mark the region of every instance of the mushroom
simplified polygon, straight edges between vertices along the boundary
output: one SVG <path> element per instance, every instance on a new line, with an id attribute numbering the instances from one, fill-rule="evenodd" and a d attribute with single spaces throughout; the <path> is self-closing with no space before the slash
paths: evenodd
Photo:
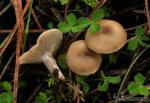
<path id="1" fill-rule="evenodd" d="M 38 63 L 44 63 L 47 68 L 51 74 L 52 73 L 56 70 L 57 72 L 58 70 L 58 78 L 60 79 L 64 79 L 64 76 L 60 70 L 56 62 L 56 61 L 53 56 L 54 56 L 56 52 L 60 45 L 63 38 L 63 34 L 57 29 L 52 29 L 48 30 L 44 32 L 39 36 L 36 44 L 28 51 L 21 55 L 20 59 L 19 57 L 19 62 L 20 64 L 24 64 L 31 63 L 29 64 Z"/>
<path id="2" fill-rule="evenodd" d="M 106 54 L 115 52 L 122 48 L 125 44 L 127 39 L 127 34 L 125 30 L 120 23 L 117 22 L 112 20 L 101 20 L 97 22 L 99 23 L 97 24 L 100 24 L 101 28 L 95 35 L 93 35 L 88 31 L 86 32 L 85 39 L 86 43 L 88 47 L 89 48 L 95 52 L 98 53 Z"/>
<path id="3" fill-rule="evenodd" d="M 79 40 L 74 42 L 70 45 L 70 46 L 68 50 L 66 55 L 67 63 L 70 69 L 74 72 L 80 75 L 85 75 L 85 76 L 93 74 L 99 69 L 102 59 L 101 55 L 98 54 L 90 50 L 87 46 L 84 40 Z"/>

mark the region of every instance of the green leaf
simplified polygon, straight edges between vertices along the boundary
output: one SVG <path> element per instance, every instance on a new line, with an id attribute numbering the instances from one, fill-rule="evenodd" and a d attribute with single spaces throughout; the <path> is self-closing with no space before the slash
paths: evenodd
<path id="1" fill-rule="evenodd" d="M 143 84 L 145 79 L 143 75 L 139 73 L 135 76 L 134 77 L 135 82 L 142 84 Z"/>
<path id="2" fill-rule="evenodd" d="M 70 31 L 70 26 L 65 22 L 60 22 L 58 25 L 59 30 L 64 33 L 65 33 Z"/>
<path id="3" fill-rule="evenodd" d="M 114 84 L 119 83 L 121 80 L 120 76 L 113 77 L 109 76 L 108 75 L 107 80 L 108 82 Z"/>
<path id="4" fill-rule="evenodd" d="M 114 54 L 110 54 L 109 57 L 110 64 L 111 63 L 116 63 L 117 61 L 118 56 Z"/>
<path id="5" fill-rule="evenodd" d="M 42 92 L 40 92 L 38 96 L 36 96 L 34 103 L 48 103 L 49 97 L 48 99 L 46 93 Z"/>
<path id="6" fill-rule="evenodd" d="M 130 83 L 127 88 L 130 94 L 133 95 L 137 95 L 139 93 L 139 89 L 140 85 L 137 83 Z"/>
<path id="7" fill-rule="evenodd" d="M 10 91 L 12 90 L 12 86 L 11 85 L 8 81 L 4 81 L 2 84 L 4 89 L 9 92 Z"/>
<path id="8" fill-rule="evenodd" d="M 47 25 L 48 28 L 51 29 L 53 28 L 53 23 L 51 22 L 50 21 Z"/>
<path id="9" fill-rule="evenodd" d="M 146 96 L 150 95 L 149 94 L 149 89 L 145 86 L 141 86 L 139 89 L 139 94 Z"/>
<path id="10" fill-rule="evenodd" d="M 61 4 L 62 5 L 68 4 L 66 3 L 70 0 L 60 0 Z"/>
<path id="11" fill-rule="evenodd" d="M 105 81 L 104 82 L 101 86 L 101 83 L 98 84 L 98 90 L 101 91 L 106 92 L 108 89 L 108 83 L 109 82 Z"/>
<path id="12" fill-rule="evenodd" d="M 66 55 L 64 52 L 64 54 L 60 54 L 58 57 L 58 62 L 59 66 L 63 69 L 67 69 L 68 65 L 67 66 Z"/>
<path id="13" fill-rule="evenodd" d="M 102 70 L 100 73 L 100 75 L 102 79 L 106 79 L 107 78 Z"/>
<path id="14" fill-rule="evenodd" d="M 145 31 L 143 27 L 139 26 L 141 27 L 136 28 L 135 33 L 136 36 L 140 38 L 144 33 L 144 31 Z"/>
<path id="15" fill-rule="evenodd" d="M 47 81 L 49 89 L 53 84 L 54 86 L 55 82 L 55 81 L 53 77 L 50 77 Z"/>
<path id="16" fill-rule="evenodd" d="M 43 98 L 43 99 L 47 99 L 47 97 L 46 93 L 42 92 L 39 92 L 39 96 Z"/>
<path id="17" fill-rule="evenodd" d="M 82 82 L 83 90 L 86 94 L 88 92 L 90 88 L 88 84 L 85 82 L 83 84 Z"/>
<path id="18" fill-rule="evenodd" d="M 96 23 L 92 23 L 88 29 L 88 31 L 92 33 L 93 35 L 97 33 L 100 29 L 100 25 Z"/>
<path id="19" fill-rule="evenodd" d="M 1 92 L 0 97 L 0 103 L 5 103 L 4 98 Z"/>
<path id="20" fill-rule="evenodd" d="M 67 15 L 66 19 L 67 23 L 71 26 L 73 26 L 77 23 L 77 19 L 75 15 L 76 14 L 70 13 L 71 14 Z"/>
<path id="21" fill-rule="evenodd" d="M 96 10 L 96 11 L 92 13 L 92 21 L 96 22 L 97 21 L 104 18 L 104 10 L 103 9 L 100 9 Z"/>
<path id="22" fill-rule="evenodd" d="M 90 88 L 88 84 L 85 82 L 85 78 L 82 76 L 76 76 L 76 80 L 80 85 L 81 83 L 82 88 L 83 86 L 83 91 L 87 93 L 88 92 Z"/>
<path id="23" fill-rule="evenodd" d="M 133 39 L 129 41 L 128 45 L 128 49 L 133 51 L 134 50 L 138 47 L 138 39 Z"/>
<path id="24" fill-rule="evenodd" d="M 6 103 L 6 98 L 7 92 L 1 92 L 0 95 L 0 103 Z"/>
<path id="25" fill-rule="evenodd" d="M 0 103 L 12 103 L 13 99 L 13 93 L 11 92 L 1 92 L 0 95 Z"/>
<path id="26" fill-rule="evenodd" d="M 75 27 L 71 27 L 71 32 L 75 33 L 81 31 L 81 30 L 82 29 L 77 26 L 73 26 Z"/>
<path id="27" fill-rule="evenodd" d="M 107 7 L 103 7 L 100 9 L 103 9 L 104 13 L 104 17 L 108 17 L 106 18 L 110 17 L 110 14 Z"/>
<path id="28" fill-rule="evenodd" d="M 81 29 L 85 28 L 91 24 L 91 20 L 89 18 L 85 17 L 81 17 L 77 20 L 77 24 Z"/>
<path id="29" fill-rule="evenodd" d="M 12 103 L 13 99 L 13 93 L 11 92 L 7 92 L 5 99 L 6 97 L 6 103 Z"/>

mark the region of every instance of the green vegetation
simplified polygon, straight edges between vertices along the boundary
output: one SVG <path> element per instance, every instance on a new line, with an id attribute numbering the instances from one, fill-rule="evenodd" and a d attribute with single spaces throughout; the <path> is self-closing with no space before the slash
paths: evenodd
<path id="1" fill-rule="evenodd" d="M 145 31 L 143 27 L 139 27 L 135 29 L 135 37 L 130 40 L 129 41 L 128 45 L 128 49 L 133 51 L 133 50 L 137 49 L 137 48 L 139 44 L 144 47 L 149 47 L 150 45 L 144 42 L 145 41 L 146 41 L 150 40 L 150 38 L 147 36 L 143 35 Z"/>
<path id="2" fill-rule="evenodd" d="M 150 5 L 146 5 L 146 0 L 130 0 L 69 0 L 20 0 L 20 5 L 15 3 L 14 1 L 18 2 L 19 0 L 1 0 L 0 3 L 0 103 L 13 103 L 17 97 L 17 103 L 90 103 L 108 103 L 131 102 L 138 102 L 142 101 L 146 103 L 149 99 L 150 93 L 150 72 L 149 68 L 150 60 L 150 31 L 148 13 L 145 9 Z M 97 37 L 99 31 L 104 32 L 104 36 L 108 37 L 112 36 L 106 33 L 109 32 L 110 28 L 103 30 L 103 25 L 101 25 L 97 22 L 104 19 L 116 21 L 121 24 L 127 33 L 127 40 L 124 46 L 118 51 L 111 53 L 102 53 L 98 54 L 95 50 L 96 55 L 101 55 L 102 59 L 102 63 L 97 60 L 100 66 L 96 72 L 89 75 L 79 75 L 72 71 L 69 67 L 66 56 L 70 45 L 74 42 L 80 40 L 86 40 L 85 36 L 87 32 L 93 36 Z M 40 48 L 40 52 L 41 56 L 35 51 L 35 55 L 33 57 L 36 63 L 30 64 L 21 64 L 19 59 L 22 54 L 32 48 L 40 34 L 49 29 L 52 29 L 55 28 L 63 33 L 63 38 L 56 52 L 52 53 L 54 44 L 50 50 L 49 48 L 49 44 Z M 58 79 L 58 68 L 66 78 L 62 80 Z M 80 54 L 76 56 L 80 57 L 85 56 L 88 60 L 89 53 L 85 53 L 84 55 Z M 50 67 L 57 70 L 51 73 L 45 68 Z M 39 62 L 47 57 L 45 60 L 47 64 L 46 66 Z M 44 43 L 43 42 L 47 43 L 50 41 L 39 40 L 38 42 Z M 95 51 L 87 46 L 91 53 Z M 101 48 L 100 43 L 95 42 L 98 46 Z M 36 56 L 41 57 L 38 62 Z M 43 53 L 44 47 L 48 50 Z M 141 99 L 135 101 L 136 97 Z M 121 97 L 124 100 L 119 101 Z M 28 56 L 29 60 L 32 56 Z M 30 50 L 28 54 L 32 53 Z M 21 16 L 23 21 L 20 20 Z M 111 44 L 107 44 L 113 47 Z M 46 53 L 46 56 L 42 54 Z M 77 60 L 73 59 L 71 60 L 75 61 Z M 13 88 L 17 88 L 14 91 Z M 92 43 L 95 41 L 89 42 Z"/>
<path id="3" fill-rule="evenodd" d="M 7 81 L 2 81 L 4 82 L 0 83 L 0 86 L 3 91 L 4 92 L 0 92 L 0 103 L 12 103 L 13 99 L 12 87 L 10 83 Z"/>
<path id="4" fill-rule="evenodd" d="M 135 76 L 134 77 L 134 82 L 129 84 L 128 86 L 128 90 L 131 95 L 135 95 L 140 94 L 141 95 L 148 96 L 149 95 L 149 91 L 147 87 L 143 85 L 145 81 L 145 79 L 143 75 L 139 73 Z"/>
<path id="5" fill-rule="evenodd" d="M 102 83 L 101 81 L 98 85 L 98 90 L 101 91 L 105 92 L 109 89 L 108 88 L 109 83 L 114 84 L 118 84 L 121 80 L 120 76 L 114 76 L 116 77 L 110 76 L 105 76 L 103 71 L 102 70 L 100 76 L 101 76 L 100 80 L 104 81 Z"/>
<path id="6" fill-rule="evenodd" d="M 100 30 L 100 26 L 101 25 L 97 24 L 97 21 L 104 18 L 104 11 L 103 9 L 99 9 L 95 11 L 94 11 L 91 16 L 91 19 L 87 17 L 80 17 L 78 20 L 77 17 L 76 18 L 75 14 L 71 13 L 68 15 L 67 14 L 66 21 L 61 22 L 58 24 L 58 28 L 59 28 L 61 32 L 65 33 L 70 32 L 70 31 L 74 33 L 79 32 L 81 32 L 84 28 L 88 27 L 88 29 L 91 33 L 95 34 L 96 32 Z"/>

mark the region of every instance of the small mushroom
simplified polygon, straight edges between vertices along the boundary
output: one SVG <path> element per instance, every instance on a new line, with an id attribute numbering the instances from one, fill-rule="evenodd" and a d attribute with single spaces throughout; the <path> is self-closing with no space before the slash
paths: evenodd
<path id="1" fill-rule="evenodd" d="M 101 20 L 97 22 L 99 23 L 97 24 L 100 24 L 101 28 L 97 33 L 93 35 L 88 31 L 87 32 L 85 36 L 85 40 L 88 47 L 89 48 L 97 53 L 101 53 L 106 54 L 115 52 L 122 48 L 125 44 L 127 39 L 127 34 L 125 30 L 120 23 L 117 22 L 112 20 Z"/>
<path id="2" fill-rule="evenodd" d="M 80 40 L 73 42 L 70 46 L 66 55 L 67 63 L 70 69 L 74 72 L 80 75 L 86 75 L 84 76 L 94 74 L 99 68 L 101 64 L 102 59 L 101 55 L 98 54 L 90 50 L 87 46 L 84 40 Z"/>
<path id="3" fill-rule="evenodd" d="M 53 56 L 54 56 L 56 52 L 60 45 L 63 38 L 63 34 L 57 29 L 52 29 L 48 30 L 44 32 L 39 36 L 36 44 L 28 51 L 21 55 L 20 59 L 19 57 L 19 62 L 20 64 L 24 64 L 31 63 L 29 64 L 38 63 L 44 63 L 45 65 L 48 69 L 50 73 L 52 73 L 56 70 L 58 70 L 58 78 L 63 79 L 64 79 L 64 76 L 60 70 Z"/>

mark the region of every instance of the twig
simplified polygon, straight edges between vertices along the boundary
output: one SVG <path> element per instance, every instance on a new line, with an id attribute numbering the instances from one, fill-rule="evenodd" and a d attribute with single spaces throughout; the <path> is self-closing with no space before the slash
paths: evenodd
<path id="1" fill-rule="evenodd" d="M 17 29 L 17 26 L 14 26 L 14 27 L 11 31 L 10 33 L 6 38 L 3 45 L 1 46 L 0 51 L 0 57 L 2 55 L 11 41 Z"/>
<path id="2" fill-rule="evenodd" d="M 26 4 L 23 10 L 23 16 L 24 16 L 28 9 L 30 5 L 31 0 L 26 0 Z"/>
<path id="3" fill-rule="evenodd" d="M 31 0 L 30 5 L 28 12 L 27 20 L 25 28 L 23 40 L 23 42 L 22 46 L 23 44 L 22 49 L 22 53 L 25 51 L 26 47 L 26 43 L 29 31 L 30 27 L 30 24 L 32 11 L 33 0 Z"/>
<path id="4" fill-rule="evenodd" d="M 13 53 L 6 64 L 3 70 L 0 75 L 0 80 L 1 80 L 8 67 L 12 60 L 15 55 L 15 52 L 13 52 Z"/>
<path id="5" fill-rule="evenodd" d="M 77 103 L 80 103 L 80 97 L 78 95 L 77 99 Z"/>
<path id="6" fill-rule="evenodd" d="M 107 1 L 108 0 L 100 0 L 95 9 L 97 10 L 98 9 L 102 7 Z"/>
<path id="7" fill-rule="evenodd" d="M 33 29 L 29 30 L 29 33 L 32 34 L 40 33 L 46 30 L 47 29 L 41 29 L 43 30 L 37 29 Z M 12 31 L 15 31 L 13 30 L 0 30 L 0 34 L 3 34 L 1 35 L 9 33 Z"/>
<path id="8" fill-rule="evenodd" d="M 4 45 L 3 43 L 3 47 L 0 48 L 0 54 L 1 56 L 11 41 L 17 29 L 17 25 L 16 23 L 12 30 L 8 31 L 11 33 L 7 36 L 9 37 L 6 37 L 6 41 Z M 26 0 L 26 4 L 24 9 L 23 12 L 23 16 L 25 14 L 30 4 L 30 0 Z M 13 2 L 12 1 L 12 3 L 13 3 Z M 6 29 L 6 31 L 7 31 L 7 30 Z M 0 33 L 1 33 L 1 32 L 0 31 Z M 7 40 L 7 38 L 8 38 L 8 39 Z"/>
<path id="9" fill-rule="evenodd" d="M 11 3 L 9 3 L 9 4 L 5 6 L 5 8 L 0 11 L 0 16 L 5 12 L 11 7 Z"/>
<path id="10" fill-rule="evenodd" d="M 96 89 L 93 90 L 87 94 L 87 96 L 94 93 L 98 91 L 97 87 Z"/>
<path id="11" fill-rule="evenodd" d="M 32 100 L 39 90 L 42 86 L 43 83 L 41 83 L 38 85 L 37 86 L 33 91 L 27 100 L 26 103 L 31 103 Z"/>
<path id="12" fill-rule="evenodd" d="M 148 0 L 145 0 L 145 6 L 147 19 L 148 25 L 148 33 L 150 33 L 150 20 L 149 9 L 148 4 Z"/>
<path id="13" fill-rule="evenodd" d="M 32 9 L 32 14 L 33 18 L 35 21 L 35 22 L 39 29 L 43 29 L 36 15 L 34 11 L 34 9 Z"/>
<path id="14" fill-rule="evenodd" d="M 124 30 L 129 31 L 135 29 L 139 27 L 144 26 L 147 24 L 145 23 L 141 24 L 133 27 L 131 27 Z"/>
<path id="15" fill-rule="evenodd" d="M 69 0 L 66 5 L 64 12 L 64 18 L 65 20 L 68 12 L 69 6 L 71 2 L 71 0 Z"/>
<path id="16" fill-rule="evenodd" d="M 49 7 L 52 12 L 56 17 L 59 22 L 62 21 L 63 21 L 63 19 L 58 10 L 53 7 Z"/>
<path id="17" fill-rule="evenodd" d="M 17 103 L 18 88 L 18 84 L 19 70 L 19 65 L 20 67 L 19 62 L 19 58 L 21 49 L 22 39 L 24 31 L 24 25 L 22 7 L 22 1 L 20 0 L 13 0 L 13 5 L 15 10 L 16 20 L 17 24 L 16 22 L 18 28 L 17 33 L 17 37 L 16 52 L 16 58 L 15 67 L 14 78 L 13 93 L 13 98 L 14 96 L 13 100 L 13 103 Z"/>
<path id="18" fill-rule="evenodd" d="M 1 9 L 4 3 L 4 0 L 1 0 L 0 5 L 0 9 Z"/>

